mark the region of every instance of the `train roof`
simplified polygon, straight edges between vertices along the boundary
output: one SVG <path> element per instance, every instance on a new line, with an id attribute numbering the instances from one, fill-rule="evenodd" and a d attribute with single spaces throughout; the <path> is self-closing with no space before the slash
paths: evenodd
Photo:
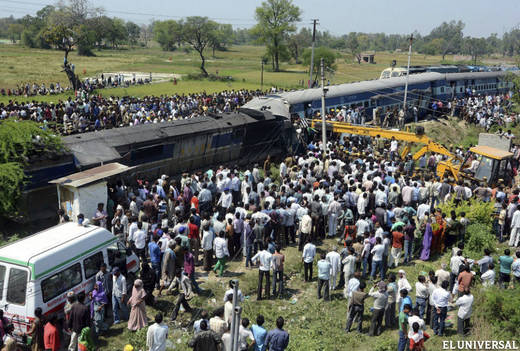
<path id="1" fill-rule="evenodd" d="M 278 95 L 270 95 L 262 97 L 256 97 L 251 100 L 242 107 L 245 108 L 261 111 L 264 110 L 268 110 L 274 115 L 278 116 L 285 117 L 289 116 L 289 103 Z"/>
<path id="2" fill-rule="evenodd" d="M 330 98 L 348 95 L 352 95 L 372 91 L 379 93 L 384 89 L 402 87 L 404 86 L 406 79 L 405 75 L 400 77 L 396 77 L 336 85 L 328 86 L 328 91 L 326 97 Z M 409 76 L 409 84 L 418 84 L 432 81 L 443 80 L 449 80 L 447 81 L 466 79 L 483 79 L 497 77 L 504 77 L 508 72 L 497 71 L 493 72 L 477 72 L 455 73 L 445 73 L 431 72 L 414 74 Z M 321 88 L 315 88 L 281 93 L 280 97 L 286 101 L 289 105 L 318 100 L 321 98 Z"/>
<path id="3" fill-rule="evenodd" d="M 165 139 L 185 135 L 195 135 L 199 133 L 230 128 L 262 120 L 269 120 L 277 118 L 269 112 L 259 114 L 255 111 L 245 110 L 239 113 L 224 113 L 206 117 L 199 117 L 169 122 L 142 124 L 137 126 L 117 128 L 71 135 L 63 138 L 64 144 L 73 154 L 81 168 L 113 161 L 120 159 L 125 155 L 118 152 L 118 148 L 127 150 L 130 145 L 138 146 L 156 145 Z"/>
<path id="4" fill-rule="evenodd" d="M 371 91 L 380 91 L 383 89 L 394 88 L 403 86 L 406 79 L 406 77 L 394 77 L 386 79 L 366 81 L 328 86 L 327 98 L 349 95 Z M 321 88 L 314 88 L 283 93 L 279 95 L 290 104 L 294 104 L 316 100 L 320 99 L 322 93 Z M 441 73 L 431 72 L 429 73 L 422 73 L 411 75 L 409 77 L 409 84 L 415 84 L 429 82 L 433 80 L 441 80 L 445 76 Z"/>

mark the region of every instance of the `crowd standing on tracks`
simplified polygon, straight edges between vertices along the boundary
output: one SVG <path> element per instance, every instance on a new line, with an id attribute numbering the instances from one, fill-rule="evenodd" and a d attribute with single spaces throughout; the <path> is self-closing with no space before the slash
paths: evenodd
<path id="1" fill-rule="evenodd" d="M 141 273 L 128 290 L 124 271 L 116 267 L 109 272 L 104 264 L 99 267 L 94 290 L 89 293 L 89 306 L 85 305 L 85 295 L 70 293 L 65 308 L 64 340 L 60 340 L 55 319 L 42 317 L 34 319 L 30 332 L 35 350 L 57 350 L 60 344 L 68 344 L 68 350 L 94 350 L 98 339 L 110 326 L 127 320 L 127 329 L 134 331 L 147 327 L 146 305 L 156 305 L 165 293 L 177 295 L 174 308 L 158 312 L 147 332 L 147 350 L 165 350 L 169 331 L 180 315 L 192 314 L 194 336 L 188 345 L 196 350 L 230 350 L 233 289 L 227 291 L 222 305 L 214 310 L 189 304 L 194 293 L 204 296 L 202 271 L 225 281 L 230 261 L 240 261 L 248 268 L 258 268 L 257 300 L 287 299 L 286 280 L 291 273 L 284 269 L 284 250 L 289 246 L 296 246 L 301 254 L 304 284 L 314 284 L 317 298 L 330 301 L 332 291 L 342 291 L 345 301 L 345 332 L 350 333 L 355 323 L 357 332 L 375 336 L 386 330 L 399 329 L 399 350 L 422 350 L 429 336 L 427 326 L 438 336 L 445 336 L 447 311 L 457 309 L 457 332 L 461 335 L 471 334 L 472 292 L 478 275 L 486 287 L 497 283 L 503 288 L 520 283 L 520 224 L 519 189 L 504 183 L 492 187 L 485 183 L 460 182 L 456 185 L 438 178 L 432 171 L 439 160 L 435 155 L 428 155 L 424 164 L 399 159 L 394 140 L 388 142 L 357 136 L 329 140 L 327 155 L 322 159 L 323 145 L 318 141 L 309 143 L 305 154 L 288 158 L 271 168 L 270 160 L 248 169 L 224 166 L 190 174 L 174 179 L 165 174 L 157 179 L 137 179 L 134 184 L 111 183 L 108 201 L 99 203 L 95 217 L 88 220 L 92 223 L 109 229 L 140 257 Z M 474 198 L 484 202 L 495 201 L 497 238 L 511 246 L 498 258 L 486 250 L 479 261 L 465 258 L 464 243 L 469 222 L 464 213 L 444 213 L 438 206 L 447 201 L 462 203 Z M 264 325 L 265 315 L 251 315 L 240 319 L 240 350 L 286 350 L 290 341 L 283 316 L 277 316 L 275 325 Z M 402 267 L 418 260 L 427 261 L 449 252 L 449 259 L 435 270 L 408 277 Z M 7 320 L 1 319 L 4 347 L 12 343 L 12 328 Z M 368 329 L 363 327 L 363 317 L 370 307 L 371 318 Z M 68 218 L 62 214 L 59 221 L 78 220 Z M 317 255 L 318 246 L 327 251 Z M 244 294 L 240 291 L 236 299 L 242 300 Z M 168 102 L 153 98 L 159 105 Z M 237 100 L 247 96 L 238 93 Z"/>

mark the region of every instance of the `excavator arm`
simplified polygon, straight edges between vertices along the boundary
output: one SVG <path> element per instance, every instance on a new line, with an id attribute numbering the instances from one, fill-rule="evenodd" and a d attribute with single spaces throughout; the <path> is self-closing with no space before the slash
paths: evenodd
<path id="1" fill-rule="evenodd" d="M 374 137 L 379 137 L 387 139 L 393 139 L 405 142 L 401 155 L 403 158 L 410 152 L 412 144 L 420 144 L 424 146 L 412 155 L 413 159 L 417 160 L 423 155 L 428 152 L 436 153 L 444 155 L 448 158 L 444 163 L 444 170 L 449 170 L 457 180 L 458 176 L 458 171 L 459 165 L 455 165 L 452 161 L 458 160 L 461 165 L 462 161 L 459 159 L 446 148 L 442 145 L 432 140 L 427 135 L 404 131 L 387 129 L 376 127 L 372 127 L 356 125 L 342 122 L 327 121 L 325 127 L 335 133 L 344 133 Z M 312 128 L 321 129 L 322 120 L 312 120 Z"/>

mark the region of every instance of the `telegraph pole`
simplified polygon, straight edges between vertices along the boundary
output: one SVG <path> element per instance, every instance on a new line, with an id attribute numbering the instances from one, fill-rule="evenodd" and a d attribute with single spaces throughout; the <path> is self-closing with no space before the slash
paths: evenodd
<path id="1" fill-rule="evenodd" d="M 261 91 L 263 91 L 263 84 L 264 68 L 264 59 L 262 56 L 261 63 Z"/>
<path id="2" fill-rule="evenodd" d="M 325 160 L 327 149 L 326 124 L 325 119 L 325 114 L 326 110 L 325 105 L 325 98 L 326 92 L 324 82 L 325 82 L 324 69 L 324 64 L 323 59 L 322 57 L 320 61 L 321 75 L 321 91 L 322 89 L 321 103 L 322 131 L 323 156 L 324 161 Z"/>
<path id="3" fill-rule="evenodd" d="M 405 87 L 404 98 L 403 105 L 403 109 L 405 113 L 405 117 L 406 119 L 407 107 L 407 94 L 409 78 L 409 73 L 412 50 L 413 34 L 413 32 L 409 38 L 409 44 L 408 59 L 406 76 Z"/>
<path id="4" fill-rule="evenodd" d="M 313 28 L 312 43 L 311 58 L 309 79 L 308 88 L 311 88 L 312 86 L 313 78 L 313 74 L 314 54 L 315 45 L 316 31 L 316 26 L 318 22 L 318 19 L 313 19 Z"/>

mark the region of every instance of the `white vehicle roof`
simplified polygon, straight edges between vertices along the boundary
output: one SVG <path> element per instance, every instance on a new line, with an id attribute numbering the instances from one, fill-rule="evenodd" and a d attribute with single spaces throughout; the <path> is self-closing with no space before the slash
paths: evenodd
<path id="1" fill-rule="evenodd" d="M 50 228 L 0 248 L 0 262 L 6 262 L 31 268 L 31 277 L 33 280 L 45 275 L 82 257 L 85 257 L 102 247 L 117 241 L 117 237 L 107 230 L 93 225 L 81 226 L 76 223 L 68 222 Z"/>

